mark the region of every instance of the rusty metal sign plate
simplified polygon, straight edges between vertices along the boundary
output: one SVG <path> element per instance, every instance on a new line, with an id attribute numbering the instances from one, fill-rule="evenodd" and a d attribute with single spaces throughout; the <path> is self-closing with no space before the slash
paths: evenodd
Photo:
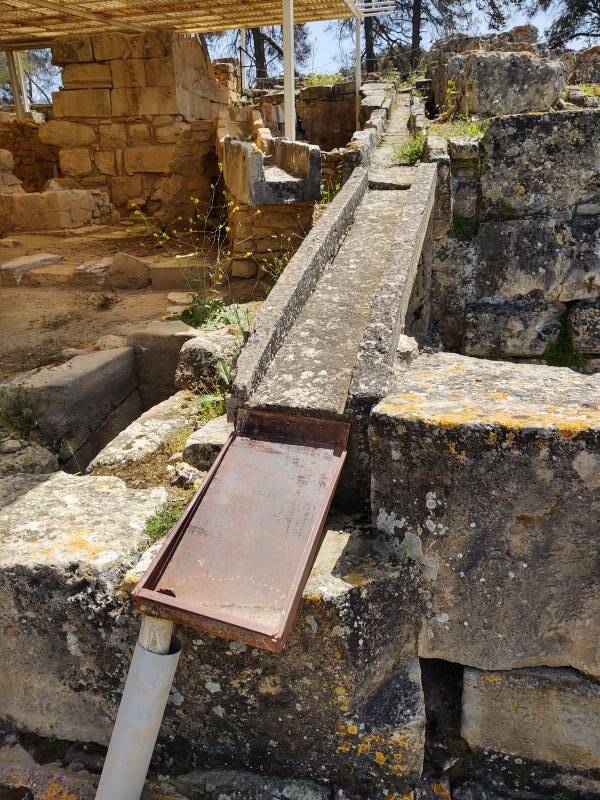
<path id="1" fill-rule="evenodd" d="M 229 438 L 201 487 L 133 593 L 133 605 L 145 613 L 163 617 L 224 637 L 276 652 L 285 646 L 305 585 L 319 547 L 327 515 L 345 458 L 349 428 L 348 423 L 241 409 L 237 432 Z"/>

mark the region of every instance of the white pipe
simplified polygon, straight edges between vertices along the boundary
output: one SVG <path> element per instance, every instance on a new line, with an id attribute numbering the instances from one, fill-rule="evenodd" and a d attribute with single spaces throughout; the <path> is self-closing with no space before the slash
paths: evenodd
<path id="1" fill-rule="evenodd" d="M 283 38 L 284 60 L 284 134 L 291 141 L 295 141 L 296 137 L 295 85 L 294 30 L 294 13 L 293 0 L 282 0 L 283 8 Z"/>
<path id="2" fill-rule="evenodd" d="M 361 100 L 360 92 L 362 83 L 361 66 L 361 20 L 357 15 L 354 20 L 355 32 L 355 107 L 356 123 L 355 130 L 360 130 L 360 122 Z"/>
<path id="3" fill-rule="evenodd" d="M 143 616 L 141 629 L 127 678 L 95 800 L 139 800 L 141 795 L 180 655 L 179 641 L 172 639 L 173 622 Z M 157 648 L 153 653 L 148 647 Z"/>
<path id="4" fill-rule="evenodd" d="M 246 32 L 246 28 L 240 28 L 240 86 L 242 95 L 247 90 L 248 86 L 248 55 L 246 47 L 246 41 L 247 37 Z"/>

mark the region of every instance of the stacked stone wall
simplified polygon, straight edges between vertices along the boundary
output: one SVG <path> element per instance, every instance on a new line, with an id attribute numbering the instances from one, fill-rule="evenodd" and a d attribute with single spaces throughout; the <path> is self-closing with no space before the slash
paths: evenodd
<path id="1" fill-rule="evenodd" d="M 12 120 L 4 122 L 0 120 L 0 148 L 12 152 L 14 162 L 13 173 L 22 181 L 23 187 L 26 191 L 36 192 L 42 190 L 46 181 L 58 174 L 58 148 L 45 143 L 39 138 L 40 125 L 32 121 L 27 120 L 23 121 Z"/>
<path id="2" fill-rule="evenodd" d="M 176 190 L 188 195 L 195 191 L 205 193 L 214 176 L 214 140 L 211 124 L 228 100 L 228 92 L 216 79 L 206 49 L 197 39 L 168 30 L 162 29 L 134 35 L 114 32 L 54 41 L 53 62 L 63 67 L 63 88 L 53 95 L 53 120 L 42 126 L 40 136 L 44 143 L 59 148 L 59 170 L 85 188 L 107 188 L 112 200 L 123 216 L 134 206 L 144 206 L 149 200 L 154 211 Z M 187 155 L 192 155 L 192 163 L 184 164 Z"/>

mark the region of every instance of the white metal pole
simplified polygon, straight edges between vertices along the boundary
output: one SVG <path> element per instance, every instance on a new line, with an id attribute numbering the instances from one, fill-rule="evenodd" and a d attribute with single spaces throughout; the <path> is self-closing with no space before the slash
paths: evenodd
<path id="1" fill-rule="evenodd" d="M 138 800 L 141 796 L 179 658 L 180 650 L 178 643 L 172 644 L 173 622 L 144 616 L 134 654 L 127 678 L 96 795 L 96 800 Z"/>
<path id="2" fill-rule="evenodd" d="M 28 97 L 25 89 L 24 82 L 22 65 L 20 59 L 20 55 L 11 50 L 6 50 L 6 57 L 10 81 L 15 107 L 16 115 L 18 120 L 22 120 L 29 109 Z"/>
<path id="3" fill-rule="evenodd" d="M 295 87 L 295 77 L 294 73 L 295 63 L 294 52 L 295 48 L 294 39 L 294 13 L 293 0 L 282 0 L 283 8 L 283 38 L 284 60 L 284 134 L 291 141 L 295 141 L 296 137 Z"/>
<path id="4" fill-rule="evenodd" d="M 361 99 L 360 91 L 362 83 L 361 68 L 361 19 L 359 16 L 355 16 L 354 22 L 355 32 L 355 100 L 356 130 L 360 130 L 360 121 Z"/>
<path id="5" fill-rule="evenodd" d="M 246 47 L 247 33 L 246 28 L 240 28 L 240 60 L 241 80 L 240 85 L 242 94 L 244 93 L 248 87 L 248 55 Z"/>

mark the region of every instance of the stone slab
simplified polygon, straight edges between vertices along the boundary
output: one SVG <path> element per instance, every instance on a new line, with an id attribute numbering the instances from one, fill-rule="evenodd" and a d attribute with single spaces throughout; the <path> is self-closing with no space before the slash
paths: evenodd
<path id="1" fill-rule="evenodd" d="M 128 343 L 135 353 L 135 360 L 140 392 L 145 407 L 149 408 L 166 399 L 175 392 L 175 373 L 181 349 L 184 343 L 198 335 L 198 330 L 180 321 L 156 321 L 135 328 L 129 331 L 127 337 Z"/>
<path id="2" fill-rule="evenodd" d="M 227 416 L 223 415 L 210 421 L 191 434 L 186 443 L 183 452 L 183 460 L 199 469 L 207 470 L 213 463 L 229 436 L 233 431 L 233 424 L 227 420 Z"/>
<path id="3" fill-rule="evenodd" d="M 194 418 L 199 408 L 194 404 L 191 392 L 181 391 L 149 409 L 116 436 L 91 462 L 88 467 L 88 472 L 100 471 L 104 468 L 141 461 L 152 456 L 176 434 L 194 424 Z"/>
<path id="4" fill-rule="evenodd" d="M 503 672 L 494 671 L 488 672 L 465 668 L 462 709 L 462 735 L 471 747 L 499 752 L 526 759 L 552 763 L 579 770 L 600 768 L 600 683 L 573 670 L 563 669 L 526 669 Z"/>
<path id="5" fill-rule="evenodd" d="M 371 415 L 372 511 L 382 548 L 395 557 L 408 558 L 422 566 L 420 586 L 424 602 L 420 647 L 421 657 L 439 658 L 484 669 L 509 669 L 528 666 L 571 666 L 592 675 L 600 675 L 596 628 L 600 605 L 597 529 L 600 480 L 600 376 L 584 376 L 567 369 L 482 360 L 446 353 L 421 356 L 405 368 L 393 393 L 377 405 Z"/>
<path id="6" fill-rule="evenodd" d="M 355 212 L 353 224 L 334 259 L 325 269 L 313 292 L 307 300 L 290 332 L 275 356 L 261 384 L 251 399 L 251 404 L 259 407 L 300 410 L 319 415 L 342 415 L 345 409 L 350 383 L 363 333 L 371 312 L 371 305 L 403 214 L 404 193 L 400 191 L 377 191 L 369 190 Z"/>
<path id="7" fill-rule="evenodd" d="M 214 393 L 215 385 L 219 385 L 221 381 L 217 374 L 217 369 L 220 362 L 226 369 L 232 371 L 243 341 L 243 332 L 232 327 L 211 330 L 199 330 L 197 336 L 187 341 L 183 344 L 180 352 L 175 375 L 175 386 L 180 389 L 188 389 L 199 393 L 209 394 Z"/>
<path id="8" fill-rule="evenodd" d="M 2 386 L 7 392 L 18 394 L 29 403 L 36 421 L 36 434 L 54 451 L 60 453 L 63 460 L 68 459 L 79 452 L 105 424 L 110 424 L 112 415 L 116 414 L 120 424 L 124 427 L 132 420 L 121 418 L 117 413 L 122 404 L 133 395 L 137 387 L 137 380 L 133 348 L 128 347 L 76 356 L 69 361 L 56 367 L 47 367 L 18 376 Z M 128 413 L 136 414 L 135 402 Z"/>
<path id="9" fill-rule="evenodd" d="M 116 592 L 121 575 L 137 558 L 137 552 L 144 541 L 146 520 L 166 502 L 165 489 L 131 490 L 118 478 L 77 476 L 60 472 L 49 475 L 18 475 L 0 479 L 0 590 L 2 594 L 3 648 L 3 671 L 0 680 L 0 715 L 26 731 L 82 742 L 91 741 L 107 743 L 112 728 L 111 709 L 94 687 L 102 669 L 107 679 L 116 667 L 109 654 L 122 651 L 125 642 L 118 643 L 119 625 L 99 611 L 120 608 Z M 109 658 L 102 667 L 97 659 L 102 652 Z M 113 644 L 106 638 L 112 623 Z"/>
<path id="10" fill-rule="evenodd" d="M 18 285 L 21 281 L 24 275 L 31 270 L 48 265 L 55 264 L 62 260 L 62 256 L 58 255 L 42 253 L 32 255 L 27 255 L 14 258 L 0 263 L 0 284 L 9 285 Z"/>

